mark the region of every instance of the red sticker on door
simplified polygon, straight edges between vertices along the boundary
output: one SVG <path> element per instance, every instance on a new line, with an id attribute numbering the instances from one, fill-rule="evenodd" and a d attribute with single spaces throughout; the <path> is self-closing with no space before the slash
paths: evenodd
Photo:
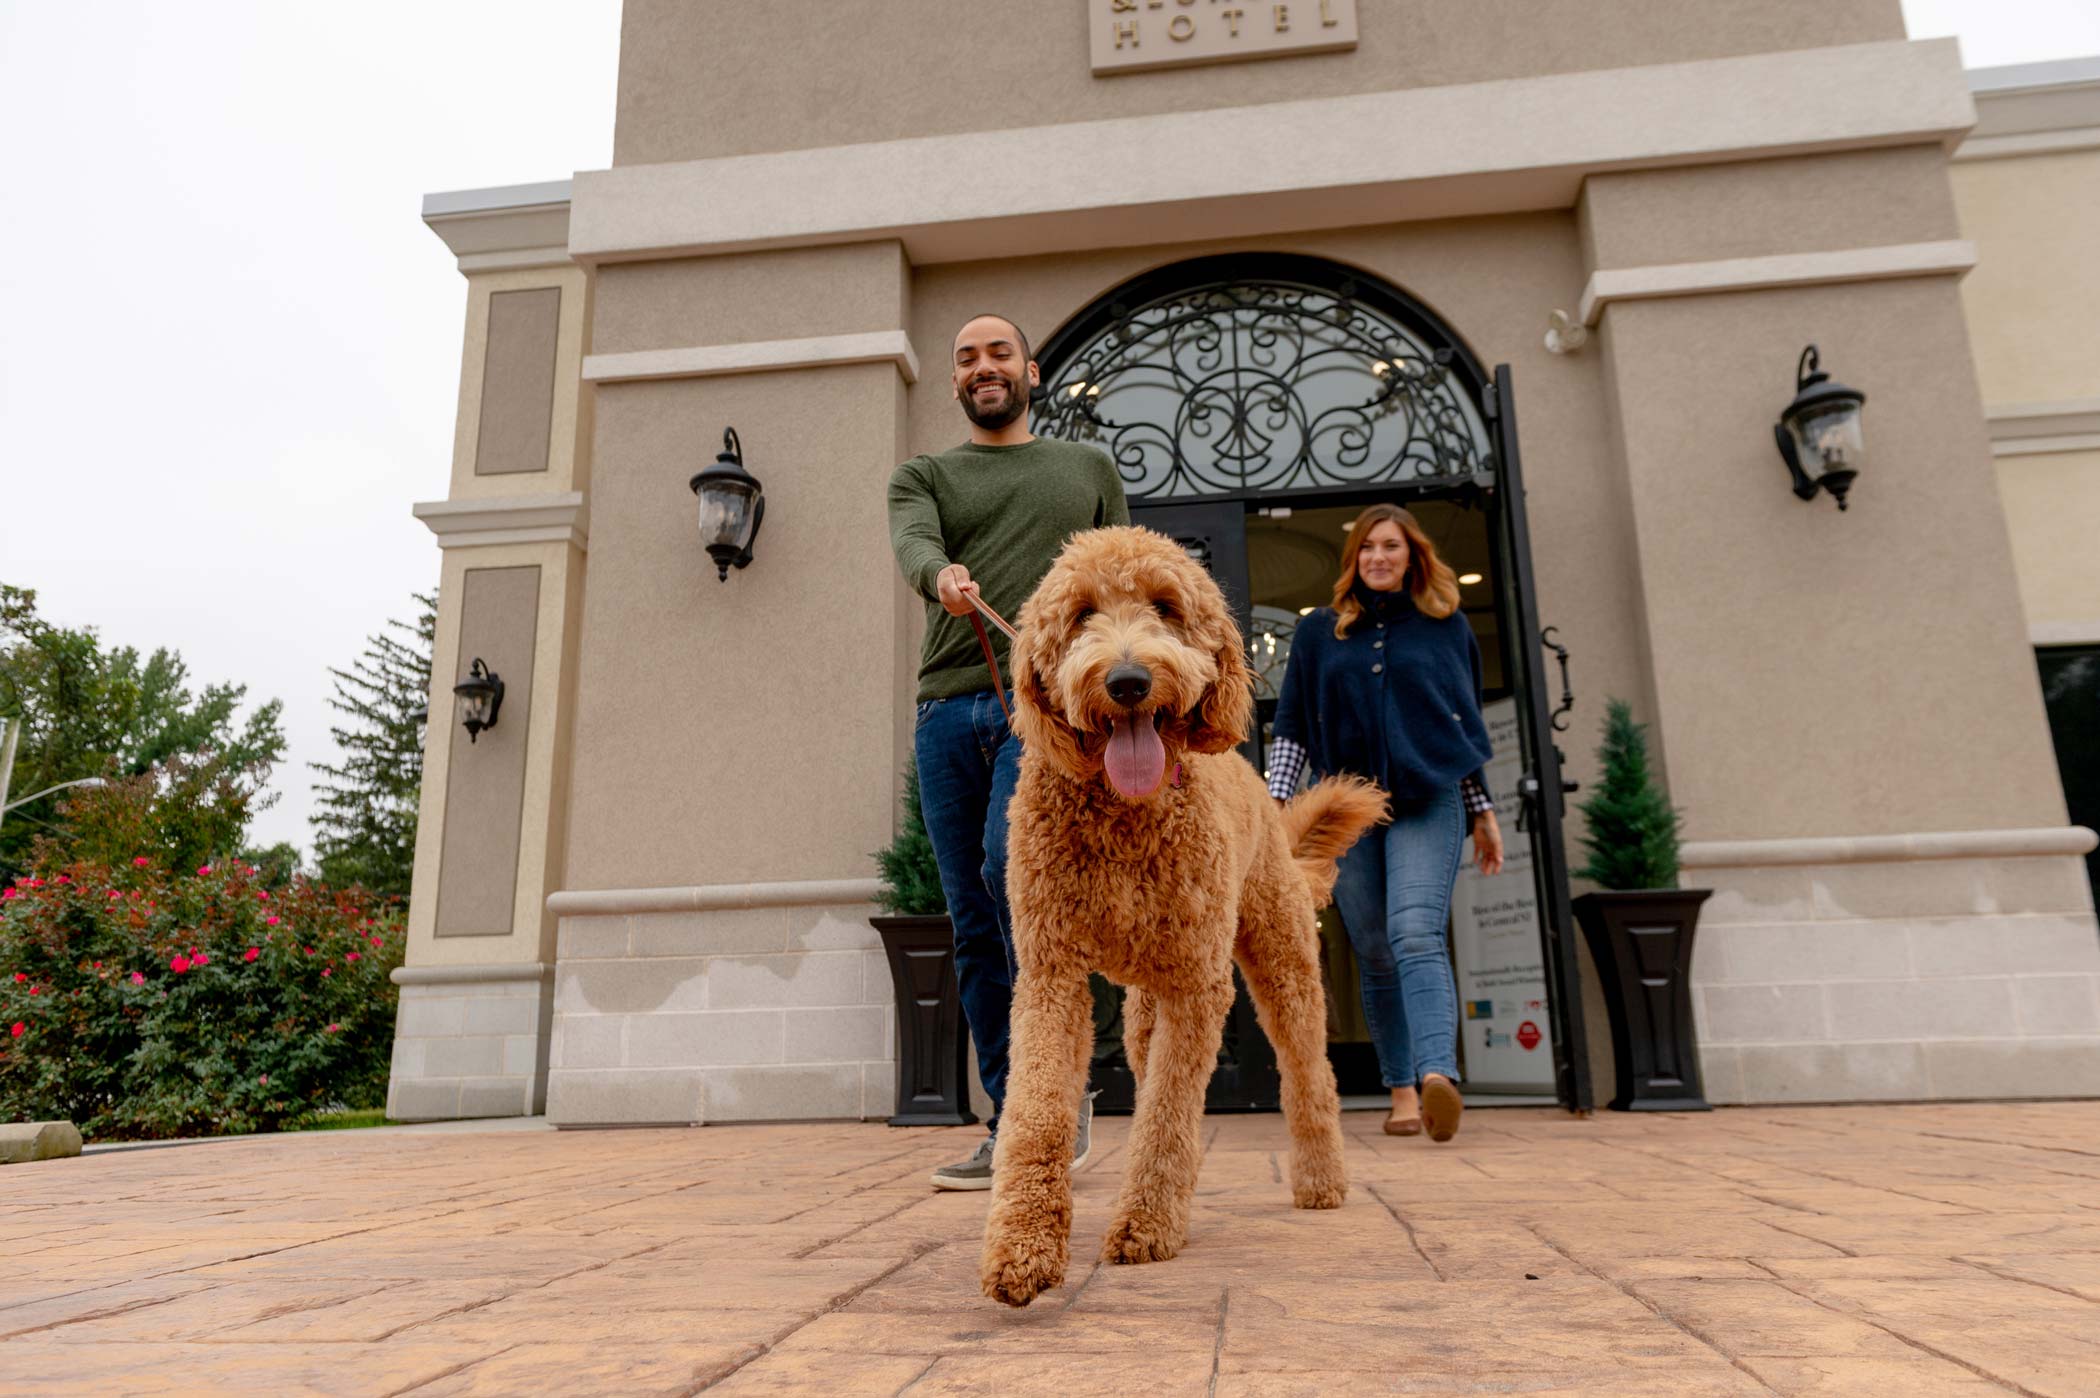
<path id="1" fill-rule="evenodd" d="M 1541 1032 L 1535 1022 L 1527 1020 L 1520 1024 L 1515 1036 L 1522 1048 L 1528 1051 L 1534 1049 L 1541 1040 Z"/>

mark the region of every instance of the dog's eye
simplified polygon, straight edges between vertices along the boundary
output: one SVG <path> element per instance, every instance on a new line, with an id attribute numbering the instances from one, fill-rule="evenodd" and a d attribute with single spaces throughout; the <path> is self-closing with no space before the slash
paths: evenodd
<path id="1" fill-rule="evenodd" d="M 1153 609 L 1161 619 L 1171 623 L 1178 620 L 1178 613 L 1173 604 L 1165 600 L 1153 600 L 1152 605 Z"/>
<path id="2" fill-rule="evenodd" d="M 1089 606 L 1081 606 L 1074 614 L 1072 625 L 1076 627 L 1083 627 L 1095 614 L 1095 610 Z"/>

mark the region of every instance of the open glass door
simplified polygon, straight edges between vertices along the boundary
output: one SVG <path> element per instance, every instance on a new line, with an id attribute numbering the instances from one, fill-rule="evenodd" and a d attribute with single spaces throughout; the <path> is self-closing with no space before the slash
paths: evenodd
<path id="1" fill-rule="evenodd" d="M 1491 432 L 1497 475 L 1490 497 L 1501 573 L 1502 632 L 1513 697 L 1489 716 L 1491 737 L 1513 728 L 1517 741 L 1514 762 L 1502 757 L 1504 742 L 1497 741 L 1498 761 L 1490 770 L 1490 791 L 1503 815 L 1512 874 L 1522 860 L 1530 866 L 1529 908 L 1503 890 L 1467 901 L 1468 885 L 1462 878 L 1453 917 L 1477 919 L 1514 952 L 1530 951 L 1539 961 L 1502 968 L 1510 995 L 1481 994 L 1499 988 L 1477 981 L 1469 998 L 1465 967 L 1459 975 L 1470 1081 L 1492 1080 L 1498 1065 L 1550 1048 L 1554 1096 L 1571 1111 L 1587 1112 L 1594 1106 L 1583 1023 L 1576 938 L 1563 841 L 1566 794 L 1544 652 L 1551 639 L 1541 634 L 1510 370 L 1498 365 L 1483 405 Z M 1481 1013 L 1514 1022 L 1477 1054 L 1472 1033 Z M 1526 1013 L 1539 1000 L 1544 1019 Z M 1523 987 L 1536 984 L 1544 993 L 1533 997 Z M 1515 1002 L 1514 1014 L 1500 1014 L 1505 1002 Z M 1559 691 L 1565 697 L 1565 668 Z"/>

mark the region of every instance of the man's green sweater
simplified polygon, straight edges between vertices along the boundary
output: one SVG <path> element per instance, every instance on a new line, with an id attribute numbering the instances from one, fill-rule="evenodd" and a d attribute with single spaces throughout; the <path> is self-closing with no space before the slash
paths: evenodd
<path id="1" fill-rule="evenodd" d="M 927 603 L 927 627 L 919 673 L 919 701 L 990 690 L 991 676 L 968 618 L 949 615 L 938 601 L 936 577 L 950 563 L 964 564 L 987 604 L 1012 623 L 1070 535 L 1090 528 L 1130 523 L 1120 477 L 1109 457 L 1096 447 L 1041 438 L 1016 446 L 962 445 L 943 452 L 915 457 L 895 468 L 887 490 L 892 546 L 905 580 Z M 1008 644 L 1002 633 L 987 625 L 1003 671 L 1008 669 Z"/>

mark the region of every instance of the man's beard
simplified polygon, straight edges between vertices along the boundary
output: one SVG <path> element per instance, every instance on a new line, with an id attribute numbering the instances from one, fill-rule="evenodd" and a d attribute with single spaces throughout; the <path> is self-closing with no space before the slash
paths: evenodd
<path id="1" fill-rule="evenodd" d="M 1025 380 L 1005 379 L 1002 375 L 1001 382 L 1005 384 L 1006 394 L 996 407 L 980 407 L 974 383 L 966 389 L 961 398 L 961 404 L 967 418 L 977 427 L 992 431 L 1004 429 L 1023 415 L 1028 410 L 1029 398 Z"/>

